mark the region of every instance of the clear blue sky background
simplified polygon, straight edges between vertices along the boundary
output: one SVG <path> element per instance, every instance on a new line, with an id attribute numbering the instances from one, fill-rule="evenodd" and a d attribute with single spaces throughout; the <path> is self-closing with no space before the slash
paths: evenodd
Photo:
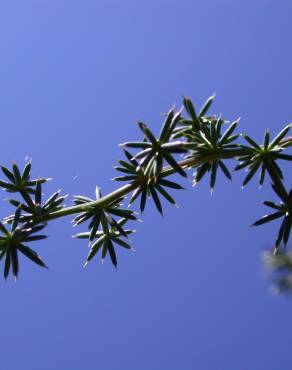
<path id="1" fill-rule="evenodd" d="M 46 194 L 59 188 L 70 194 L 68 205 L 74 194 L 92 195 L 96 184 L 106 193 L 118 186 L 109 180 L 116 174 L 113 168 L 121 154 L 117 144 L 129 139 L 141 138 L 135 122 L 141 118 L 158 132 L 165 111 L 174 103 L 180 105 L 182 94 L 188 94 L 198 106 L 214 91 L 218 95 L 212 111 L 223 113 L 229 120 L 242 116 L 241 129 L 259 140 L 268 126 L 274 134 L 292 119 L 291 19 L 292 5 L 289 0 L 217 1 L 121 1 L 9 0 L 0 3 L 0 85 L 1 163 L 11 166 L 13 159 L 23 166 L 25 156 L 33 158 L 34 176 L 51 176 L 55 179 L 47 187 Z M 48 230 L 51 237 L 36 248 L 50 267 L 47 272 L 22 259 L 20 277 L 16 285 L 11 279 L 0 284 L 1 300 L 0 368 L 4 370 L 96 370 L 279 370 L 291 370 L 291 300 L 272 295 L 261 264 L 261 254 L 274 240 L 278 225 L 252 229 L 248 226 L 267 211 L 259 202 L 266 199 L 275 199 L 268 186 L 260 191 L 254 181 L 243 191 L 239 188 L 244 174 L 240 173 L 231 184 L 221 177 L 212 198 L 205 180 L 199 187 L 175 194 L 181 209 L 165 205 L 164 220 L 149 205 L 133 239 L 137 252 L 119 251 L 119 271 L 115 271 L 108 260 L 102 266 L 98 257 L 84 270 L 82 266 L 88 251 L 86 242 L 74 240 L 69 218 L 50 224 Z M 3 201 L 1 216 L 7 215 L 11 210 Z"/>

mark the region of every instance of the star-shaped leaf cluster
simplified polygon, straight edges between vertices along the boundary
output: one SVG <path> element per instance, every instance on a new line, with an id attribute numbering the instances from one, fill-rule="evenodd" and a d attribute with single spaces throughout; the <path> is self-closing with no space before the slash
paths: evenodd
<path id="1" fill-rule="evenodd" d="M 180 119 L 181 114 L 181 110 L 175 113 L 174 109 L 171 109 L 166 116 L 166 117 L 158 138 L 157 139 L 147 125 L 141 122 L 137 122 L 145 138 L 139 142 L 125 142 L 119 146 L 138 149 L 141 149 L 134 157 L 135 160 L 139 159 L 139 165 L 137 166 L 137 170 L 142 169 L 145 176 L 157 178 L 160 174 L 162 170 L 164 161 L 165 161 L 178 173 L 183 177 L 187 177 L 185 172 L 177 162 L 173 155 L 176 154 L 186 153 L 187 149 L 184 147 L 185 143 L 181 141 L 171 141 L 171 137 L 174 130 Z"/>
<path id="2" fill-rule="evenodd" d="M 37 221 L 39 217 L 46 215 L 52 212 L 56 212 L 64 207 L 63 203 L 68 195 L 60 196 L 60 190 L 52 194 L 46 201 L 42 202 L 42 181 L 36 180 L 36 185 L 34 189 L 34 195 L 33 199 L 29 193 L 25 198 L 25 203 L 19 202 L 18 200 L 12 199 L 9 200 L 10 204 L 16 207 L 20 207 L 22 211 L 27 212 L 20 215 L 20 222 L 33 222 Z M 12 215 L 5 218 L 6 222 L 10 223 L 13 221 L 14 215 Z"/>
<path id="3" fill-rule="evenodd" d="M 21 173 L 16 163 L 14 163 L 12 167 L 12 172 L 6 166 L 1 166 L 1 170 L 6 177 L 8 181 L 0 181 L 0 186 L 8 192 L 26 192 L 31 194 L 35 194 L 35 187 L 37 183 L 42 183 L 46 182 L 50 180 L 50 178 L 46 178 L 30 179 L 31 165 L 31 160 L 25 166 Z"/>
<path id="4" fill-rule="evenodd" d="M 137 188 L 133 192 L 131 196 L 129 201 L 129 205 L 132 205 L 136 199 L 140 196 L 140 208 L 141 214 L 144 210 L 146 205 L 147 198 L 151 197 L 153 200 L 157 209 L 162 216 L 163 212 L 162 205 L 159 196 L 159 194 L 163 196 L 167 201 L 174 205 L 176 205 L 175 201 L 168 192 L 165 188 L 170 188 L 179 190 L 184 188 L 182 186 L 172 181 L 164 179 L 161 174 L 157 177 L 151 177 L 149 178 L 147 174 L 145 175 L 144 171 L 136 160 L 128 151 L 124 150 L 124 152 L 128 160 L 129 161 L 119 160 L 120 166 L 114 167 L 119 171 L 124 173 L 126 175 L 114 178 L 114 180 L 119 181 L 127 181 L 131 180 L 137 184 Z"/>
<path id="5" fill-rule="evenodd" d="M 111 261 L 115 268 L 117 268 L 117 258 L 114 246 L 114 244 L 129 250 L 134 250 L 128 242 L 123 239 L 129 235 L 135 232 L 135 230 L 125 229 L 123 227 L 128 220 L 127 218 L 123 218 L 119 220 L 114 224 L 113 223 L 109 224 L 105 218 L 101 217 L 101 231 L 96 231 L 93 236 L 92 231 L 88 232 L 80 233 L 75 236 L 76 238 L 85 239 L 89 239 L 90 245 L 90 250 L 84 265 L 85 266 L 92 260 L 99 250 L 101 250 L 102 261 L 104 260 L 107 254 L 109 254 Z"/>
<path id="6" fill-rule="evenodd" d="M 205 175 L 206 173 L 210 173 L 210 186 L 212 192 L 215 185 L 217 172 L 219 168 L 227 178 L 231 181 L 231 175 L 228 169 L 222 159 L 214 159 L 214 157 L 219 157 L 223 158 L 231 150 L 239 146 L 233 143 L 240 135 L 232 135 L 238 124 L 239 120 L 233 121 L 223 134 L 222 131 L 222 125 L 228 122 L 220 117 L 206 115 L 216 95 L 212 95 L 205 103 L 198 114 L 197 114 L 194 106 L 190 99 L 185 96 L 183 100 L 184 108 L 188 114 L 188 118 L 181 118 L 172 136 L 174 138 L 179 138 L 183 137 L 187 143 L 183 146 L 188 149 L 190 153 L 185 158 L 200 160 L 206 160 L 200 165 L 195 165 L 196 169 L 194 185 L 198 183 Z"/>
<path id="7" fill-rule="evenodd" d="M 112 244 L 113 241 L 120 245 L 122 244 L 126 245 L 126 242 L 120 240 L 119 236 L 128 237 L 129 231 L 123 229 L 123 225 L 130 220 L 136 222 L 137 218 L 133 210 L 120 208 L 120 205 L 122 198 L 116 200 L 106 207 L 100 207 L 94 203 L 102 197 L 100 189 L 96 187 L 95 195 L 96 199 L 89 198 L 78 195 L 73 198 L 76 205 L 86 204 L 86 210 L 74 218 L 73 222 L 75 226 L 79 225 L 88 220 L 89 220 L 89 227 L 88 225 L 89 232 L 76 235 L 79 239 L 85 237 L 89 239 L 90 246 L 93 251 L 97 248 L 96 252 L 89 254 L 87 262 L 91 260 L 101 246 L 104 244 L 102 256 L 103 260 L 108 250 L 114 267 L 117 267 L 117 262 Z M 121 217 L 123 221 L 116 221 L 114 217 Z M 98 235 L 100 240 L 93 243 L 93 241 Z M 115 235 L 118 241 L 112 240 L 111 236 Z"/>
<path id="8" fill-rule="evenodd" d="M 232 143 L 237 139 L 239 135 L 232 135 L 238 124 L 239 120 L 233 121 L 223 134 L 221 134 L 222 121 L 219 117 L 217 120 L 212 120 L 207 129 L 201 130 L 197 133 L 193 134 L 193 142 L 195 143 L 194 152 L 190 157 L 201 158 L 206 158 L 215 154 L 221 154 L 224 158 L 224 154 L 228 154 L 228 151 L 237 147 L 237 144 Z M 194 184 L 195 186 L 203 177 L 206 173 L 210 172 L 210 186 L 212 192 L 216 183 L 217 171 L 219 168 L 227 178 L 231 180 L 231 175 L 228 169 L 222 160 L 212 159 L 197 167 L 195 175 Z"/>
<path id="9" fill-rule="evenodd" d="M 19 260 L 18 256 L 19 252 L 35 263 L 42 267 L 46 267 L 45 264 L 37 253 L 26 245 L 24 243 L 41 240 L 46 238 L 47 236 L 36 234 L 45 227 L 45 224 L 42 224 L 35 226 L 30 227 L 26 225 L 20 225 L 21 221 L 21 209 L 19 206 L 16 210 L 10 230 L 8 230 L 4 224 L 0 222 L 0 229 L 1 233 L 0 240 L 0 261 L 5 258 L 4 267 L 4 276 L 5 280 L 8 276 L 11 269 L 12 273 L 15 279 L 17 278 L 19 270 Z"/>
<path id="10" fill-rule="evenodd" d="M 276 251 L 279 247 L 282 240 L 285 246 L 289 239 L 292 226 L 292 188 L 289 193 L 285 190 L 284 185 L 280 186 L 277 184 L 272 184 L 272 188 L 281 200 L 279 204 L 273 203 L 275 202 L 267 201 L 263 202 L 263 204 L 273 209 L 276 212 L 271 213 L 256 221 L 253 225 L 256 226 L 262 225 L 275 220 L 279 218 L 283 218 L 278 234 L 275 244 Z"/>
<path id="11" fill-rule="evenodd" d="M 185 109 L 188 114 L 188 118 L 181 117 L 179 121 L 179 125 L 174 129 L 172 136 L 174 139 L 182 137 L 192 140 L 192 136 L 193 134 L 202 130 L 204 131 L 209 125 L 211 120 L 214 119 L 210 116 L 206 116 L 206 115 L 210 108 L 215 98 L 215 94 L 211 95 L 203 105 L 198 114 L 197 115 L 196 110 L 191 100 L 187 97 L 183 97 L 183 105 Z"/>
<path id="12" fill-rule="evenodd" d="M 243 182 L 244 187 L 254 176 L 258 171 L 260 172 L 259 181 L 260 186 L 263 185 L 266 173 L 267 172 L 269 173 L 274 182 L 277 182 L 276 178 L 283 179 L 283 175 L 281 170 L 276 161 L 280 159 L 290 161 L 292 160 L 292 156 L 281 152 L 286 148 L 286 143 L 281 141 L 288 132 L 292 124 L 289 124 L 270 142 L 270 135 L 268 130 L 265 132 L 263 144 L 261 145 L 256 143 L 252 138 L 247 135 L 243 135 L 244 138 L 250 146 L 240 145 L 240 147 L 246 151 L 246 154 L 237 158 L 240 163 L 236 166 L 235 170 L 247 169 L 247 174 Z"/>

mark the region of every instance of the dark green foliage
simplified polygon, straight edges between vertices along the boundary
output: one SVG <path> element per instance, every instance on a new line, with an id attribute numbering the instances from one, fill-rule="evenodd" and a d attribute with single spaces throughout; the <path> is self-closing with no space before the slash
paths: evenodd
<path id="1" fill-rule="evenodd" d="M 0 180 L 0 187 L 10 193 L 14 193 L 19 197 L 7 200 L 16 209 L 15 213 L 5 218 L 0 225 L 0 261 L 3 260 L 5 279 L 11 271 L 16 279 L 19 269 L 19 252 L 40 266 L 45 267 L 44 263 L 34 250 L 25 245 L 30 242 L 45 239 L 45 235 L 38 234 L 46 225 L 48 221 L 75 214 L 74 225 L 76 226 L 88 221 L 88 231 L 77 234 L 77 238 L 88 240 L 90 249 L 85 265 L 100 251 L 102 260 L 108 255 L 113 265 L 117 267 L 116 246 L 132 250 L 128 237 L 134 230 L 124 228 L 127 221 L 138 221 L 135 212 L 127 208 L 122 208 L 122 203 L 130 193 L 128 202 L 131 207 L 139 198 L 139 207 L 142 214 L 146 206 L 147 199 L 151 197 L 160 214 L 163 215 L 162 198 L 176 206 L 175 201 L 168 191 L 184 189 L 179 183 L 169 180 L 168 176 L 178 174 L 185 178 L 187 169 L 196 169 L 193 184 L 197 184 L 206 174 L 210 175 L 210 187 L 213 192 L 219 170 L 231 181 L 231 174 L 225 162 L 234 159 L 239 162 L 235 170 L 246 169 L 247 173 L 243 183 L 245 186 L 259 171 L 259 184 L 263 185 L 266 175 L 270 178 L 273 190 L 280 199 L 280 203 L 265 201 L 265 205 L 273 210 L 271 214 L 265 216 L 253 224 L 257 226 L 266 224 L 275 220 L 281 221 L 275 244 L 275 252 L 279 254 L 278 266 L 282 269 L 292 265 L 291 261 L 282 255 L 281 245 L 288 245 L 292 224 L 292 190 L 287 191 L 283 181 L 284 176 L 279 166 L 279 160 L 291 161 L 292 155 L 283 152 L 292 146 L 292 138 L 287 137 L 291 124 L 287 126 L 271 141 L 269 131 L 265 132 L 263 143 L 259 144 L 247 135 L 242 135 L 247 145 L 237 143 L 239 135 L 235 133 L 239 120 L 230 123 L 218 115 L 211 115 L 209 111 L 216 95 L 212 95 L 198 112 L 189 98 L 183 97 L 183 107 L 177 113 L 173 107 L 166 115 L 158 137 L 153 133 L 145 123 L 137 123 L 144 137 L 139 141 L 131 141 L 120 145 L 124 148 L 134 149 L 134 155 L 124 149 L 126 159 L 120 160 L 116 170 L 120 171 L 122 176 L 114 177 L 115 181 L 126 182 L 126 185 L 103 197 L 97 187 L 94 200 L 80 195 L 74 197 L 73 206 L 64 206 L 66 196 L 60 195 L 60 191 L 53 193 L 47 200 L 43 201 L 42 184 L 49 180 L 45 178 L 31 179 L 31 161 L 27 163 L 21 172 L 15 163 L 11 169 L 1 166 L 5 180 Z M 287 285 L 288 279 L 280 280 Z M 292 289 L 292 273 L 290 279 Z"/>
<path id="2" fill-rule="evenodd" d="M 21 174 L 18 166 L 14 163 L 12 167 L 12 171 L 5 167 L 6 166 L 1 166 L 1 169 L 8 181 L 0 181 L 0 186 L 8 192 L 17 192 L 24 191 L 35 195 L 35 187 L 37 182 L 42 183 L 50 180 L 50 178 L 40 178 L 31 180 L 30 178 L 31 164 L 30 160 L 25 166 Z"/>
<path id="3" fill-rule="evenodd" d="M 45 217 L 64 208 L 63 202 L 67 196 L 60 196 L 60 191 L 55 192 L 46 201 L 42 202 L 42 184 L 49 180 L 42 178 L 30 180 L 31 160 L 25 166 L 21 174 L 16 164 L 13 164 L 12 171 L 1 165 L 2 171 L 9 181 L 3 185 L 3 180 L 0 184 L 7 191 L 11 193 L 18 193 L 23 200 L 12 199 L 8 199 L 9 203 L 16 208 L 15 213 L 4 218 L 4 223 L 11 224 L 11 231 L 7 230 L 5 225 L 1 223 L 1 230 L 3 234 L 0 239 L 1 260 L 5 255 L 4 272 L 4 276 L 6 279 L 11 269 L 16 279 L 19 269 L 18 255 L 20 253 L 42 267 L 46 267 L 44 263 L 35 251 L 30 248 L 25 244 L 29 242 L 45 239 L 46 235 L 37 235 L 36 233 L 41 230 L 46 226 Z"/>
<path id="4" fill-rule="evenodd" d="M 208 99 L 201 111 L 201 113 L 197 118 L 194 107 L 190 99 L 184 97 L 184 105 L 191 118 L 191 122 L 183 119 L 180 122 L 180 126 L 174 136 L 183 136 L 187 139 L 188 143 L 186 146 L 190 152 L 186 158 L 199 160 L 202 158 L 212 157 L 197 167 L 195 175 L 194 184 L 195 185 L 204 177 L 206 173 L 210 173 L 210 187 L 212 192 L 215 185 L 218 169 L 220 169 L 227 178 L 231 181 L 231 175 L 228 169 L 222 160 L 223 159 L 215 159 L 219 157 L 223 158 L 227 155 L 229 155 L 231 150 L 238 147 L 238 144 L 233 144 L 239 135 L 232 135 L 238 124 L 239 120 L 233 121 L 223 134 L 221 133 L 222 125 L 227 122 L 223 120 L 220 115 L 216 120 L 214 117 L 203 117 L 202 112 L 205 114 L 210 106 L 215 96 Z"/>
<path id="5" fill-rule="evenodd" d="M 199 132 L 209 125 L 212 118 L 211 116 L 205 116 L 212 104 L 215 98 L 215 94 L 207 99 L 200 111 L 199 115 L 196 114 L 195 108 L 191 100 L 187 97 L 183 97 L 183 104 L 185 109 L 189 116 L 188 118 L 181 118 L 179 123 L 179 127 L 175 129 L 172 135 L 174 139 L 182 137 L 187 138 L 192 137 L 193 134 Z M 221 125 L 222 123 L 225 121 L 221 121 Z"/>
<path id="6" fill-rule="evenodd" d="M 289 124 L 276 136 L 272 142 L 270 142 L 270 135 L 268 130 L 265 132 L 263 144 L 262 145 L 258 144 L 251 138 L 247 135 L 243 135 L 244 138 L 250 146 L 240 145 L 240 146 L 246 153 L 242 156 L 238 157 L 239 164 L 236 166 L 235 170 L 247 169 L 248 172 L 243 182 L 244 187 L 254 176 L 260 170 L 259 183 L 261 187 L 263 185 L 266 173 L 267 172 L 269 173 L 273 181 L 276 182 L 283 179 L 283 175 L 281 170 L 276 162 L 278 159 L 292 161 L 292 155 L 282 154 L 282 151 L 286 148 L 286 144 L 280 142 L 288 132 L 292 124 Z"/>
<path id="7" fill-rule="evenodd" d="M 278 249 L 281 242 L 283 241 L 285 246 L 287 244 L 289 239 L 292 226 L 292 188 L 289 193 L 288 193 L 283 186 L 279 186 L 278 184 L 272 184 L 272 188 L 282 201 L 278 204 L 270 201 L 265 201 L 264 204 L 268 207 L 272 208 L 275 212 L 265 216 L 254 223 L 253 225 L 256 226 L 262 225 L 275 220 L 279 218 L 283 218 L 278 234 L 275 244 L 275 248 Z"/>
<path id="8" fill-rule="evenodd" d="M 194 137 L 194 143 L 196 143 L 192 154 L 187 158 L 200 158 L 205 157 L 212 156 L 212 154 L 220 153 L 224 159 L 224 154 L 227 154 L 230 149 L 237 146 L 230 143 L 236 139 L 238 135 L 231 136 L 232 131 L 234 130 L 238 122 L 237 121 L 231 124 L 231 126 L 227 129 L 222 137 L 220 132 L 221 126 L 219 123 L 221 121 L 218 119 L 216 124 L 215 122 L 210 124 L 209 132 L 207 135 L 201 131 L 199 133 L 200 136 Z M 206 162 L 199 166 L 198 166 L 195 174 L 194 185 L 195 185 L 202 179 L 204 175 L 208 172 L 210 173 L 210 186 L 212 192 L 215 185 L 218 167 L 228 179 L 231 180 L 231 175 L 228 169 L 222 160 L 211 159 L 211 160 Z M 215 133 L 211 131 L 215 129 Z"/>
<path id="9" fill-rule="evenodd" d="M 184 147 L 185 143 L 181 141 L 170 141 L 172 134 L 180 119 L 181 114 L 181 110 L 176 114 L 172 108 L 168 113 L 165 120 L 160 133 L 159 138 L 156 138 L 149 128 L 144 123 L 140 122 L 138 124 L 140 129 L 144 135 L 143 141 L 139 142 L 127 142 L 120 145 L 123 147 L 142 149 L 134 156 L 133 160 L 140 160 L 137 166 L 137 171 L 141 170 L 145 176 L 157 178 L 160 174 L 162 170 L 164 162 L 168 163 L 174 170 L 184 177 L 187 177 L 186 173 L 177 162 L 173 155 L 187 152 L 187 148 Z M 133 180 L 129 177 L 128 175 L 128 180 Z"/>
<path id="10" fill-rule="evenodd" d="M 0 237 L 0 260 L 5 259 L 4 270 L 4 274 L 5 280 L 8 276 L 10 271 L 12 270 L 12 273 L 15 279 L 17 278 L 19 270 L 19 265 L 18 256 L 19 252 L 28 258 L 35 263 L 42 267 L 47 267 L 42 260 L 36 252 L 24 244 L 30 242 L 34 241 L 38 241 L 46 238 L 46 236 L 37 234 L 40 231 L 45 227 L 45 224 L 30 227 L 26 225 L 21 226 L 21 209 L 22 208 L 18 207 L 14 215 L 12 224 L 9 231 L 4 224 L 0 223 L 1 236 Z"/>
<path id="11" fill-rule="evenodd" d="M 96 198 L 95 200 L 81 196 L 75 196 L 74 201 L 76 205 L 87 204 L 86 210 L 74 218 L 73 222 L 75 226 L 89 220 L 88 233 L 82 233 L 77 235 L 76 237 L 81 238 L 88 237 L 91 248 L 87 260 L 88 263 L 101 247 L 102 249 L 102 259 L 104 259 L 108 250 L 110 255 L 111 260 L 115 267 L 117 266 L 117 261 L 112 243 L 115 242 L 120 245 L 127 242 L 121 241 L 120 237 L 124 237 L 127 238 L 132 231 L 126 230 L 123 229 L 123 225 L 130 220 L 135 221 L 137 218 L 132 210 L 120 208 L 120 203 L 122 199 L 118 199 L 111 203 L 106 207 L 100 207 L 94 203 L 101 199 L 101 192 L 97 186 L 95 191 Z M 113 216 L 123 217 L 119 220 L 117 222 Z M 92 243 L 97 236 L 98 238 L 92 245 Z"/>
<path id="12" fill-rule="evenodd" d="M 41 182 L 37 180 L 36 183 L 34 190 L 34 199 L 28 193 L 24 200 L 28 200 L 24 203 L 14 199 L 10 199 L 8 200 L 10 204 L 16 207 L 20 207 L 23 212 L 27 212 L 21 215 L 21 222 L 26 222 L 28 223 L 37 221 L 41 217 L 60 210 L 66 206 L 63 203 L 68 195 L 60 196 L 60 190 L 52 194 L 46 201 L 42 203 L 42 186 Z M 14 215 L 12 215 L 5 218 L 6 222 L 10 223 L 13 221 Z"/>
<path id="13" fill-rule="evenodd" d="M 131 178 L 131 180 L 137 183 L 137 187 L 132 194 L 129 201 L 129 204 L 132 205 L 139 196 L 140 198 L 140 208 L 141 214 L 144 210 L 146 205 L 146 201 L 148 197 L 152 197 L 157 209 L 162 215 L 163 213 L 161 202 L 159 196 L 159 194 L 173 205 L 177 205 L 174 200 L 165 188 L 182 189 L 184 188 L 177 183 L 164 179 L 161 174 L 156 177 L 152 177 L 142 168 L 139 165 L 135 158 L 128 152 L 125 149 L 124 152 L 129 162 L 123 160 L 119 160 L 120 166 L 115 167 L 118 171 L 126 173 L 128 175 L 114 178 L 114 180 L 119 181 L 128 181 L 129 175 Z"/>
<path id="14" fill-rule="evenodd" d="M 114 248 L 114 244 L 129 250 L 134 250 L 129 243 L 122 238 L 127 238 L 131 234 L 135 232 L 135 230 L 125 229 L 123 228 L 124 224 L 129 220 L 125 218 L 123 218 L 117 221 L 115 225 L 111 224 L 108 224 L 107 220 L 101 217 L 101 230 L 94 233 L 93 238 L 91 231 L 78 234 L 74 237 L 82 239 L 89 239 L 90 244 L 90 250 L 88 255 L 84 266 L 86 266 L 88 262 L 90 262 L 100 249 L 102 256 L 102 262 L 108 253 L 109 253 L 110 258 L 113 265 L 117 268 L 117 260 L 116 253 Z"/>

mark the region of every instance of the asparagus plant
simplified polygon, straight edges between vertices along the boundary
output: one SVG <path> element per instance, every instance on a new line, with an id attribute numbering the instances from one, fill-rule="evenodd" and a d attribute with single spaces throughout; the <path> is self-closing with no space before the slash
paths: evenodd
<path id="1" fill-rule="evenodd" d="M 211 193 L 214 189 L 218 171 L 222 172 L 229 181 L 232 175 L 226 164 L 232 160 L 237 161 L 235 171 L 246 170 L 247 174 L 243 182 L 243 186 L 247 185 L 259 171 L 259 185 L 262 186 L 267 176 L 273 190 L 280 202 L 265 201 L 264 205 L 272 209 L 272 212 L 255 222 L 255 226 L 262 225 L 278 219 L 282 219 L 274 244 L 274 257 L 270 256 L 269 262 L 283 266 L 276 258 L 291 262 L 288 257 L 283 257 L 282 253 L 289 240 L 292 224 L 292 189 L 288 190 L 284 182 L 284 177 L 279 165 L 279 161 L 292 161 L 292 155 L 284 153 L 292 144 L 292 137 L 287 136 L 291 124 L 286 125 L 272 141 L 268 130 L 264 133 L 263 143 L 258 143 L 246 134 L 236 133 L 240 119 L 230 122 L 220 116 L 208 112 L 215 97 L 213 94 L 198 112 L 189 98 L 184 97 L 181 110 L 172 108 L 167 112 L 158 137 L 144 122 L 137 122 L 142 135 L 138 141 L 131 141 L 120 144 L 124 157 L 115 168 L 121 174 L 113 180 L 127 183 L 109 194 L 103 196 L 97 185 L 94 199 L 79 195 L 73 198 L 73 205 L 65 205 L 66 196 L 57 191 L 46 200 L 42 200 L 42 188 L 50 178 L 31 179 L 31 160 L 26 164 L 22 172 L 14 162 L 11 169 L 1 166 L 5 179 L 0 180 L 0 186 L 9 193 L 17 195 L 17 199 L 13 198 L 8 200 L 15 211 L 0 223 L 0 260 L 4 260 L 4 274 L 5 280 L 11 271 L 16 280 L 19 270 L 19 253 L 42 267 L 47 267 L 40 256 L 26 244 L 44 239 L 47 235 L 39 234 L 51 220 L 74 215 L 73 225 L 87 224 L 87 230 L 77 234 L 76 238 L 87 239 L 90 249 L 84 265 L 90 262 L 99 252 L 103 261 L 108 255 L 113 265 L 117 267 L 116 248 L 120 247 L 133 250 L 127 237 L 135 231 L 126 227 L 127 222 L 137 222 L 137 212 L 129 208 L 139 203 L 139 209 L 142 214 L 149 199 L 153 201 L 159 213 L 163 215 L 163 202 L 167 201 L 176 206 L 176 203 L 170 191 L 183 189 L 182 185 L 170 179 L 171 175 L 178 174 L 185 179 L 187 169 L 193 170 L 193 185 L 197 185 L 204 177 L 209 176 Z M 121 202 L 128 202 L 128 208 L 122 207 Z"/>

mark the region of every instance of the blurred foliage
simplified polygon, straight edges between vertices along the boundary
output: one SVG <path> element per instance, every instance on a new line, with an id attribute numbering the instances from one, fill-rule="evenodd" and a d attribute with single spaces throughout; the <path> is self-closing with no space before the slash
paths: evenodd
<path id="1" fill-rule="evenodd" d="M 292 252 L 281 252 L 272 254 L 269 252 L 265 252 L 263 260 L 264 260 L 264 264 L 268 271 L 269 271 L 273 289 L 276 293 L 285 294 L 292 294 Z"/>

